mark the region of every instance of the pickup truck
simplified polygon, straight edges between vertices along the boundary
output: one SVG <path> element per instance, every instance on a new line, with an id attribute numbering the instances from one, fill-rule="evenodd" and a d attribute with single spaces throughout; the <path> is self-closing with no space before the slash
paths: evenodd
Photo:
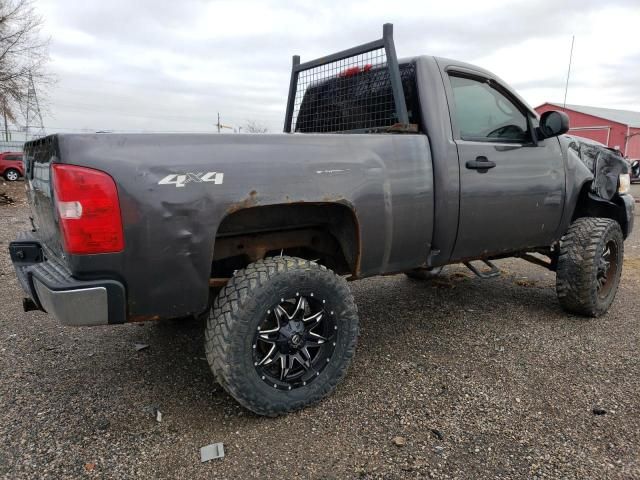
<path id="1" fill-rule="evenodd" d="M 596 317 L 605 313 L 614 299 L 622 270 L 624 241 L 633 228 L 633 200 L 629 193 L 628 166 L 618 154 L 565 135 L 569 120 L 563 112 L 548 112 L 540 116 L 502 80 L 486 70 L 461 62 L 426 55 L 397 60 L 390 24 L 386 24 L 381 39 L 305 63 L 294 57 L 283 134 L 57 134 L 26 143 L 24 161 L 33 228 L 10 245 L 10 253 L 25 293 L 24 308 L 47 311 L 65 325 L 90 326 L 180 318 L 206 318 L 206 356 L 216 380 L 246 408 L 271 417 L 305 407 L 329 395 L 344 376 L 354 353 L 359 330 L 357 308 L 346 281 L 396 273 L 427 280 L 447 264 L 464 263 L 483 278 L 500 273 L 491 260 L 515 256 L 556 272 L 558 304 L 568 313 Z"/>

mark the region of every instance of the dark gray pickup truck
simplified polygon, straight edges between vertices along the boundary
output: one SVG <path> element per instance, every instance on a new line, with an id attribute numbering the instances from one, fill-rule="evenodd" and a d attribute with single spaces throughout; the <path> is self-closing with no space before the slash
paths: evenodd
<path id="1" fill-rule="evenodd" d="M 486 70 L 461 62 L 425 56 L 397 60 L 390 25 L 386 25 L 381 39 L 306 63 L 294 56 L 284 134 L 177 135 L 143 134 L 52 135 L 26 144 L 24 157 L 33 228 L 10 245 L 10 252 L 25 293 L 24 308 L 45 310 L 67 325 L 99 325 L 206 316 L 206 354 L 216 380 L 243 405 L 258 414 L 277 415 L 304 407 L 329 394 L 344 375 L 354 353 L 358 332 L 357 310 L 346 280 L 403 272 L 413 278 L 426 279 L 448 264 L 463 262 L 482 278 L 500 273 L 490 260 L 516 256 L 557 272 L 558 304 L 568 312 L 592 317 L 605 313 L 614 299 L 621 275 L 624 241 L 633 227 L 633 207 L 626 164 L 617 152 L 567 136 L 568 120 L 562 112 L 548 112 L 540 118 L 507 84 Z"/>

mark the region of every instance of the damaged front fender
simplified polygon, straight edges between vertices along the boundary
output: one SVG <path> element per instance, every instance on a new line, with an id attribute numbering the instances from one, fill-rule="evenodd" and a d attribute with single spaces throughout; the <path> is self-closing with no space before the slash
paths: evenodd
<path id="1" fill-rule="evenodd" d="M 592 173 L 594 177 L 591 186 L 591 191 L 597 196 L 606 200 L 612 200 L 614 196 L 618 193 L 619 179 L 621 174 L 629 173 L 629 166 L 622 156 L 619 151 L 612 149 L 593 141 L 579 137 L 567 136 L 569 140 L 568 146 L 569 150 L 574 152 L 578 157 Z"/>
<path id="2" fill-rule="evenodd" d="M 629 172 L 629 166 L 619 152 L 591 140 L 570 135 L 558 137 L 563 151 L 566 156 L 567 186 L 567 204 L 560 230 L 560 234 L 564 233 L 572 221 L 579 217 L 585 216 L 610 218 L 615 220 L 620 224 L 625 238 L 631 233 L 634 222 L 634 210 L 633 199 L 628 195 L 618 193 L 620 175 Z"/>

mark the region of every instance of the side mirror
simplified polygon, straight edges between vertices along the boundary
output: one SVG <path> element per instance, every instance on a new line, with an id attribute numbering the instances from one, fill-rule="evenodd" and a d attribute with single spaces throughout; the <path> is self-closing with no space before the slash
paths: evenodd
<path id="1" fill-rule="evenodd" d="M 569 118 L 566 113 L 558 111 L 548 111 L 541 114 L 539 125 L 539 136 L 541 139 L 555 137 L 568 132 L 569 128 Z"/>

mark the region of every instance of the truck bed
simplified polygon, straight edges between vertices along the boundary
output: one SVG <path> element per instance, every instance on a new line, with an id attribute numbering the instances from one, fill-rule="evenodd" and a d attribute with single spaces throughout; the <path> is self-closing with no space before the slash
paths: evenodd
<path id="1" fill-rule="evenodd" d="M 83 134 L 79 135 L 57 135 L 26 144 L 29 191 L 37 236 L 50 256 L 67 267 L 75 279 L 90 280 L 96 276 L 126 281 L 128 320 L 139 320 L 177 316 L 204 311 L 208 298 L 207 280 L 210 276 L 215 239 L 221 224 L 230 215 L 247 208 L 272 205 L 315 204 L 340 204 L 351 210 L 358 223 L 361 256 L 354 277 L 362 277 L 412 268 L 424 262 L 431 242 L 433 223 L 433 176 L 429 142 L 425 135 L 359 134 L 302 135 Z M 91 255 L 64 255 L 51 201 L 50 162 L 68 163 L 105 171 L 113 178 L 117 186 L 125 238 L 125 247 L 122 253 Z"/>

